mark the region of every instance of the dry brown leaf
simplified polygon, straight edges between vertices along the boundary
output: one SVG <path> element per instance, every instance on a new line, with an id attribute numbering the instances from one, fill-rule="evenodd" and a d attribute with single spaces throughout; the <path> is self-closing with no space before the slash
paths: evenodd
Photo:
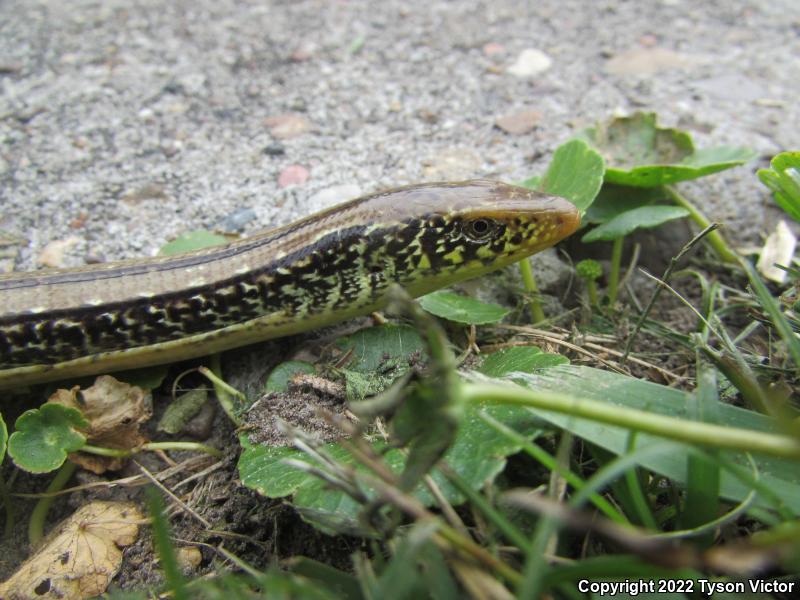
<path id="1" fill-rule="evenodd" d="M 0 585 L 0 597 L 17 600 L 74 600 L 94 597 L 104 592 L 120 567 L 122 559 L 121 548 L 133 543 L 138 535 L 139 523 L 145 518 L 135 504 L 95 501 L 80 508 L 72 516 L 61 522 L 45 540 L 39 550 L 24 563 L 7 581 Z"/>
<path id="2" fill-rule="evenodd" d="M 152 401 L 150 393 L 136 386 L 121 382 L 110 376 L 101 376 L 96 379 L 94 385 L 81 392 L 78 387 L 67 390 L 59 390 L 50 397 L 48 401 L 75 408 L 81 411 L 90 424 L 83 432 L 90 444 L 109 448 L 127 450 L 139 447 L 148 440 L 139 430 L 140 425 L 152 417 Z M 69 459 L 82 467 L 97 474 L 121 468 L 124 460 L 86 454 L 76 453 L 71 455 Z"/>

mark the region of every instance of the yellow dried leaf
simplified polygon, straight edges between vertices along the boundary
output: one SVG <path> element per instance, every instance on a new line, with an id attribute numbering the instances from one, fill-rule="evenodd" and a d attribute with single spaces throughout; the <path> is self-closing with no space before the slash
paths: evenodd
<path id="1" fill-rule="evenodd" d="M 82 507 L 54 528 L 37 552 L 26 561 L 9 580 L 0 585 L 0 597 L 18 600 L 76 600 L 93 597 L 103 593 L 119 569 L 122 559 L 121 548 L 133 543 L 138 535 L 139 524 L 144 518 L 135 504 L 96 501 Z"/>

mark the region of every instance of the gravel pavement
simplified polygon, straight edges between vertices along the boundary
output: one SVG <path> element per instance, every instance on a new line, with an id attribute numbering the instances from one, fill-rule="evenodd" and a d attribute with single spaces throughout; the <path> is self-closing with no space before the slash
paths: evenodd
<path id="1" fill-rule="evenodd" d="M 726 221 L 738 242 L 755 242 L 779 214 L 751 173 L 773 153 L 800 146 L 800 21 L 794 0 L 764 2 L 675 0 L 628 2 L 563 0 L 479 2 L 327 0 L 241 1 L 1 0 L 0 15 L 0 234 L 26 241 L 6 264 L 21 270 L 46 265 L 68 265 L 152 254 L 166 241 L 189 229 L 212 228 L 249 232 L 285 222 L 341 200 L 384 187 L 426 180 L 485 177 L 515 180 L 543 171 L 554 148 L 578 129 L 617 112 L 656 110 L 664 123 L 690 129 L 699 145 L 747 145 L 759 151 L 762 160 L 687 188 L 715 219 Z"/>
<path id="2" fill-rule="evenodd" d="M 796 0 L 629 0 L 448 1 L 438 0 L 275 0 L 0 0 L 0 271 L 74 265 L 154 254 L 167 240 L 198 227 L 247 233 L 284 223 L 350 197 L 391 186 L 429 180 L 487 177 L 513 181 L 543 172 L 555 148 L 580 129 L 617 112 L 657 111 L 663 124 L 689 129 L 699 147 L 723 144 L 749 146 L 759 151 L 760 161 L 683 187 L 713 219 L 725 222 L 736 243 L 756 243 L 781 214 L 752 173 L 779 150 L 800 149 L 800 21 Z M 154 584 L 149 540 L 145 539 L 120 577 L 126 587 Z M 269 361 L 240 352 L 238 371 L 252 383 L 229 379 L 234 386 L 253 394 Z M 27 546 L 18 536 L 1 552 L 0 574 L 12 570 Z M 314 555 L 317 538 L 308 535 L 281 545 L 282 552 Z M 235 492 L 223 515 L 251 515 L 252 497 Z M 214 430 L 223 444 L 230 443 L 228 423 Z M 259 555 L 244 559 L 258 565 L 264 554 Z"/>

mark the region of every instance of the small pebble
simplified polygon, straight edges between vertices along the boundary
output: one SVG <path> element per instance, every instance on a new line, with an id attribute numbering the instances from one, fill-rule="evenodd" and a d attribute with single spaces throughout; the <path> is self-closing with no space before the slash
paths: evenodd
<path id="1" fill-rule="evenodd" d="M 645 47 L 654 47 L 658 43 L 658 39 L 655 35 L 651 34 L 645 34 L 639 37 L 639 43 Z"/>
<path id="2" fill-rule="evenodd" d="M 177 79 L 177 83 L 184 94 L 189 95 L 202 96 L 206 94 L 207 77 L 204 73 L 199 72 L 181 74 Z"/>
<path id="3" fill-rule="evenodd" d="M 215 228 L 225 232 L 241 232 L 247 224 L 256 218 L 256 213 L 252 208 L 247 207 L 236 210 L 220 221 Z"/>
<path id="4" fill-rule="evenodd" d="M 764 85 L 740 73 L 718 75 L 694 82 L 693 87 L 713 98 L 725 101 L 732 101 L 736 100 L 750 102 L 754 102 L 768 95 L 768 90 Z"/>
<path id="5" fill-rule="evenodd" d="M 167 198 L 165 187 L 161 184 L 153 182 L 149 182 L 139 187 L 125 191 L 119 199 L 128 204 L 136 204 L 141 201 L 151 199 L 156 199 L 163 200 Z"/>
<path id="6" fill-rule="evenodd" d="M 532 131 L 536 125 L 540 122 L 543 116 L 541 112 L 534 110 L 527 110 L 514 113 L 498 118 L 495 122 L 495 126 L 509 134 L 516 135 L 521 135 Z"/>
<path id="7" fill-rule="evenodd" d="M 70 229 L 81 229 L 85 224 L 88 217 L 88 213 L 84 212 L 80 212 L 69 224 Z"/>
<path id="8" fill-rule="evenodd" d="M 516 77 L 525 79 L 534 77 L 544 72 L 550 68 L 552 64 L 552 59 L 545 53 L 540 50 L 533 48 L 527 48 L 520 53 L 515 62 L 506 69 L 508 73 Z"/>
<path id="9" fill-rule="evenodd" d="M 604 69 L 607 73 L 618 75 L 651 75 L 663 71 L 679 69 L 687 69 L 705 61 L 700 57 L 683 54 L 664 48 L 648 48 L 636 49 L 632 51 L 616 55 L 606 62 Z"/>
<path id="10" fill-rule="evenodd" d="M 195 572 L 202 562 L 202 554 L 198 548 L 193 546 L 179 547 L 176 552 L 176 558 L 182 572 L 187 575 Z"/>
<path id="11" fill-rule="evenodd" d="M 295 113 L 288 113 L 286 114 L 273 116 L 265 119 L 264 123 L 270 130 L 272 136 L 279 139 L 288 139 L 296 137 L 309 131 L 311 127 L 310 121 L 302 115 Z"/>
<path id="12" fill-rule="evenodd" d="M 454 148 L 441 151 L 423 163 L 423 177 L 428 181 L 460 180 L 474 177 L 480 169 L 482 162 L 480 158 L 472 151 L 465 149 Z"/>
<path id="13" fill-rule="evenodd" d="M 176 155 L 180 152 L 183 147 L 183 143 L 179 140 L 173 140 L 173 141 L 166 143 L 162 145 L 161 149 L 164 155 L 168 158 L 172 157 Z"/>
<path id="14" fill-rule="evenodd" d="M 277 142 L 275 142 L 265 147 L 262 151 L 265 155 L 272 156 L 280 156 L 284 155 L 286 151 L 284 146 Z"/>
<path id="15" fill-rule="evenodd" d="M 64 266 L 64 255 L 82 240 L 75 236 L 71 236 L 60 240 L 55 240 L 47 244 L 39 254 L 37 258 L 38 264 L 45 267 L 59 268 Z"/>
<path id="16" fill-rule="evenodd" d="M 304 62 L 310 60 L 316 52 L 317 48 L 316 44 L 309 40 L 305 40 L 291 53 L 290 60 L 294 62 Z"/>
<path id="17" fill-rule="evenodd" d="M 325 209 L 339 203 L 359 197 L 362 193 L 361 188 L 355 184 L 341 184 L 343 185 L 332 186 L 318 191 L 308 198 L 307 203 L 309 210 L 314 211 Z"/>
<path id="18" fill-rule="evenodd" d="M 493 42 L 489 42 L 484 45 L 482 49 L 484 55 L 491 58 L 505 53 L 505 47 L 499 43 Z"/>
<path id="19" fill-rule="evenodd" d="M 308 180 L 310 173 L 308 169 L 301 165 L 289 165 L 280 172 L 278 179 L 278 183 L 279 187 L 284 188 L 293 185 L 302 185 Z"/>

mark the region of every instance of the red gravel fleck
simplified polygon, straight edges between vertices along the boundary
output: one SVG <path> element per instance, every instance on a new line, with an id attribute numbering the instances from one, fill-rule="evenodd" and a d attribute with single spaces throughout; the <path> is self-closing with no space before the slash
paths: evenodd
<path id="1" fill-rule="evenodd" d="M 310 173 L 308 169 L 304 166 L 294 164 L 296 165 L 290 165 L 283 169 L 279 175 L 278 180 L 279 187 L 284 188 L 293 185 L 302 185 L 308 180 Z"/>

